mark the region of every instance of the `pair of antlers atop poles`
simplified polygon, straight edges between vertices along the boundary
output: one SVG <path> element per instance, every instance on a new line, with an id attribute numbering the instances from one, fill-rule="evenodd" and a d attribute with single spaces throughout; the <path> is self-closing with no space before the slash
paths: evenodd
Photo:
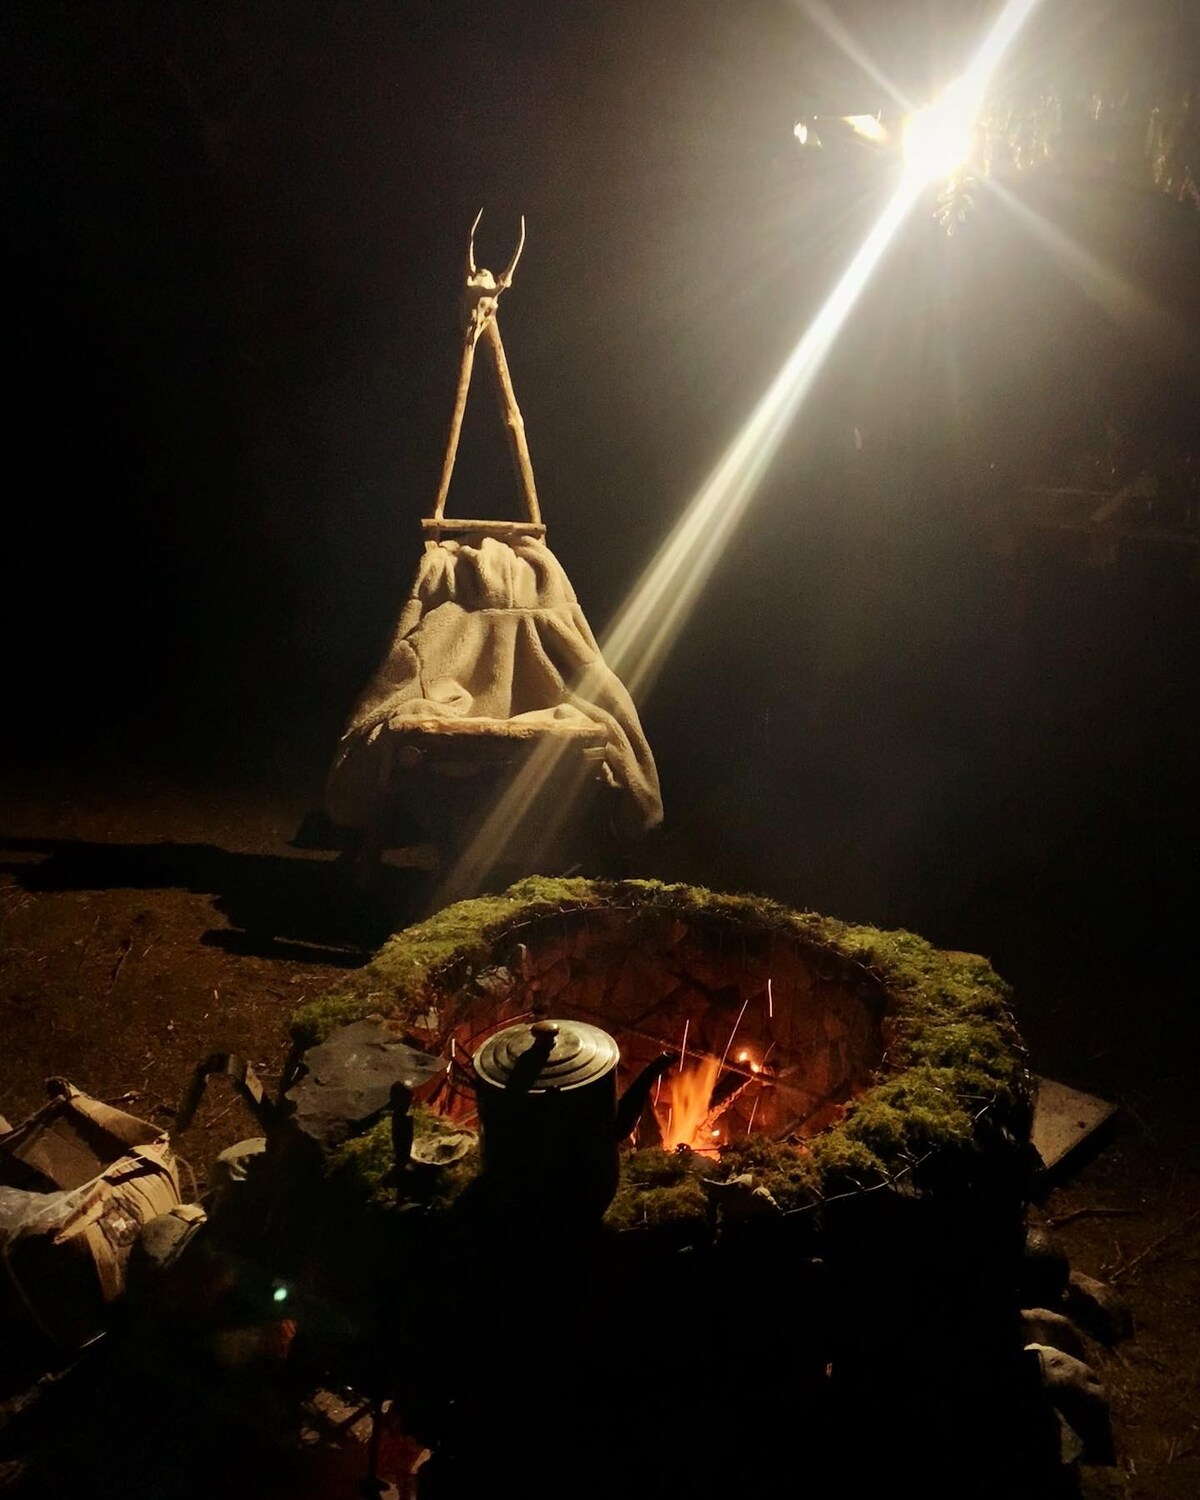
<path id="1" fill-rule="evenodd" d="M 525 220 L 522 214 L 519 242 L 506 268 L 498 276 L 475 263 L 474 237 L 482 216 L 482 208 L 472 225 L 468 244 L 463 308 L 464 338 L 457 389 L 440 481 L 432 517 L 422 524 L 437 534 L 444 529 L 505 531 L 542 536 L 544 532 L 524 426 L 515 395 L 497 321 L 498 298 L 510 285 L 525 243 Z M 444 520 L 444 512 L 459 441 L 477 345 L 482 337 L 491 351 L 500 405 L 515 471 L 528 516 L 527 523 Z"/>
<path id="2" fill-rule="evenodd" d="M 521 215 L 520 234 L 517 246 L 506 269 L 497 277 L 489 269 L 476 267 L 474 252 L 474 238 L 483 213 L 481 208 L 472 225 L 468 242 L 466 287 L 464 301 L 466 316 L 466 336 L 471 345 L 477 341 L 487 321 L 495 316 L 499 295 L 510 286 L 525 243 L 525 218 Z"/>

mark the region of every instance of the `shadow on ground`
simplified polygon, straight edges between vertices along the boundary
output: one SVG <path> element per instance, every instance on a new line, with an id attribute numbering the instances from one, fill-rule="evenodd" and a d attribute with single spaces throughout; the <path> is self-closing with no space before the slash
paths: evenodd
<path id="1" fill-rule="evenodd" d="M 177 889 L 213 896 L 215 909 L 228 918 L 230 929 L 213 928 L 201 940 L 233 952 L 351 966 L 360 965 L 389 934 L 427 914 L 431 879 L 426 872 L 383 863 L 366 886 L 356 878 L 353 865 L 337 857 L 231 852 L 212 844 L 167 842 L 113 843 L 51 838 L 8 837 L 0 834 L 0 847 L 9 855 L 0 868 L 28 892 Z"/>

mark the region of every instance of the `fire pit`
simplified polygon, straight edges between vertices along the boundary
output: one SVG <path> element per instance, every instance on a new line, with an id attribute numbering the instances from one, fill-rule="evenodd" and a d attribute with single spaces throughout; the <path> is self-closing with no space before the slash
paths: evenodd
<path id="1" fill-rule="evenodd" d="M 666 1049 L 677 1056 L 631 1135 L 609 1224 L 629 1230 L 692 1217 L 693 1192 L 672 1203 L 643 1188 L 673 1174 L 654 1159 L 667 1154 L 713 1179 L 752 1169 L 785 1212 L 814 1205 L 835 1191 L 944 1176 L 950 1159 L 969 1177 L 987 1143 L 1004 1139 L 1026 1145 L 1031 1091 L 1022 1047 L 1008 1009 L 1006 985 L 980 956 L 937 950 L 916 935 L 851 925 L 758 898 L 648 882 L 531 879 L 498 895 L 459 903 L 395 937 L 340 990 L 301 1009 L 292 1028 L 298 1044 L 309 1047 L 348 1022 L 378 1014 L 408 1040 L 452 1059 L 446 1086 L 434 1103 L 440 1116 L 470 1125 L 476 1120 L 470 1057 L 491 1033 L 520 1020 L 561 1014 L 602 1027 L 617 1040 L 623 1085 Z M 367 1187 L 386 1124 L 343 1150 L 338 1165 L 362 1172 Z"/>
<path id="2" fill-rule="evenodd" d="M 1030 1081 L 1004 984 L 982 957 L 938 950 L 913 934 L 857 927 L 758 898 L 648 882 L 530 879 L 498 895 L 459 903 L 395 937 L 338 991 L 304 1007 L 294 1020 L 297 1049 L 309 1048 L 372 1016 L 405 1044 L 444 1057 L 445 1069 L 398 1125 L 395 1114 L 327 1147 L 293 1222 L 305 1244 L 292 1261 L 322 1305 L 335 1305 L 368 1385 L 395 1398 L 415 1434 L 433 1450 L 421 1495 L 486 1493 L 500 1452 L 519 1467 L 522 1493 L 600 1493 L 618 1482 L 688 1497 L 834 1469 L 859 1481 L 921 1477 L 927 1492 L 981 1494 L 1022 1445 L 1006 1424 L 1026 1399 L 1016 1289 L 1030 1168 Z M 557 1047 L 572 1028 L 614 1041 L 620 1090 L 649 1077 L 641 1110 L 623 1121 L 618 1173 L 587 1224 L 555 1212 L 557 1201 L 581 1201 L 562 1176 L 506 1214 L 478 1152 L 477 1056 L 517 1058 L 521 1046 Z M 604 1440 L 581 1476 L 578 1457 L 599 1431 Z"/>

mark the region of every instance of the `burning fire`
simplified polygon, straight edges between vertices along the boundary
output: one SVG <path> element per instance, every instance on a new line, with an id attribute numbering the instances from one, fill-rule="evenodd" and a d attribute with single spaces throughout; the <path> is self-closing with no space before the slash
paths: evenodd
<path id="1" fill-rule="evenodd" d="M 700 1151 L 715 1149 L 721 1132 L 712 1130 L 709 1118 L 712 1094 L 720 1071 L 720 1062 L 712 1056 L 702 1056 L 692 1065 L 666 1078 L 656 1110 L 665 1150 L 670 1151 L 681 1145 Z"/>

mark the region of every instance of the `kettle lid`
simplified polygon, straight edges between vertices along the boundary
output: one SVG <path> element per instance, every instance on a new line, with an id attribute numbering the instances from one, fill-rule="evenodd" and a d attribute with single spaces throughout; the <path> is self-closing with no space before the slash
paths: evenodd
<path id="1" fill-rule="evenodd" d="M 521 1075 L 521 1083 L 528 1092 L 574 1089 L 596 1081 L 616 1069 L 620 1052 L 614 1038 L 598 1027 L 575 1020 L 539 1020 L 532 1023 L 517 1023 L 492 1034 L 474 1054 L 473 1063 L 478 1078 L 500 1088 L 508 1086 L 515 1072 Z"/>

